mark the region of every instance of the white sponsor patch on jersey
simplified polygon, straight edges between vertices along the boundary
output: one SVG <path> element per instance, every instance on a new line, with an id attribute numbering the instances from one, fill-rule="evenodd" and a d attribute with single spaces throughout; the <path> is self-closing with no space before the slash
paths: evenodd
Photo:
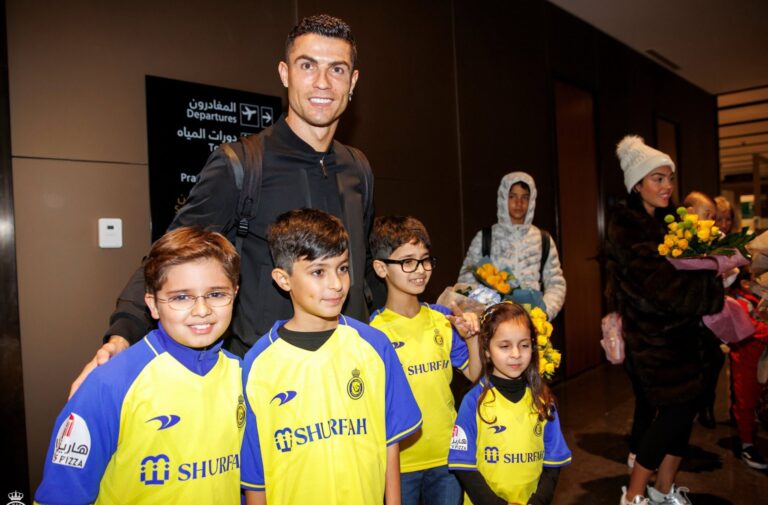
<path id="1" fill-rule="evenodd" d="M 70 413 L 59 429 L 56 437 L 52 460 L 52 463 L 82 469 L 86 464 L 91 447 L 91 439 L 88 427 L 84 419 L 75 413 Z"/>
<path id="2" fill-rule="evenodd" d="M 454 425 L 453 432 L 450 445 L 450 450 L 464 451 L 468 451 L 468 442 L 466 434 L 464 430 L 458 425 Z"/>

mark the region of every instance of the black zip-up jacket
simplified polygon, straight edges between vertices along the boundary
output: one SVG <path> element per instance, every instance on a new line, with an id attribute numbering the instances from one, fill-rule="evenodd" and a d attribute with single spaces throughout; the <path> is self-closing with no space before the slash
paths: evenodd
<path id="1" fill-rule="evenodd" d="M 254 209 L 249 234 L 243 242 L 240 289 L 235 305 L 233 320 L 225 345 L 228 350 L 242 356 L 278 319 L 289 319 L 293 313 L 289 297 L 273 284 L 271 277 L 273 266 L 266 239 L 266 228 L 281 214 L 290 210 L 306 207 L 319 209 L 341 218 L 350 233 L 351 285 L 344 313 L 363 321 L 368 319 L 364 292 L 367 240 L 373 217 L 373 176 L 366 162 L 339 165 L 333 142 L 326 153 L 317 152 L 294 133 L 282 117 L 269 131 L 265 130 L 262 187 L 258 204 Z M 234 222 L 239 195 L 231 168 L 224 153 L 218 148 L 209 158 L 189 196 L 188 200 L 169 226 L 169 230 L 182 226 L 199 225 L 215 231 L 227 231 Z M 117 300 L 116 309 L 110 317 L 110 327 L 105 336 L 105 341 L 112 335 L 121 335 L 133 344 L 155 326 L 145 305 L 143 271 L 141 266 L 131 278 Z"/>

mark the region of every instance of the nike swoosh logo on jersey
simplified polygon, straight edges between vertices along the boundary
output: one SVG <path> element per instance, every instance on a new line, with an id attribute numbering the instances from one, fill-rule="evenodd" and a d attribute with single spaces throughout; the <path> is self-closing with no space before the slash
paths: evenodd
<path id="1" fill-rule="evenodd" d="M 284 392 L 281 392 L 274 396 L 270 402 L 272 404 L 275 400 L 279 400 L 278 406 L 284 405 L 286 403 L 290 401 L 296 397 L 297 393 L 296 391 L 289 390 Z"/>
<path id="2" fill-rule="evenodd" d="M 489 429 L 492 429 L 495 433 L 496 434 L 500 433 L 506 430 L 507 429 L 506 426 L 490 426 Z"/>
<path id="3" fill-rule="evenodd" d="M 396 341 L 398 342 L 392 342 L 393 348 L 396 349 L 403 347 L 405 344 L 405 343 L 401 341 Z"/>
<path id="4" fill-rule="evenodd" d="M 149 423 L 149 422 L 153 421 L 160 421 L 160 426 L 158 429 L 158 431 L 166 429 L 171 427 L 175 425 L 180 421 L 180 417 L 176 415 L 162 415 L 153 418 L 145 422 Z"/>

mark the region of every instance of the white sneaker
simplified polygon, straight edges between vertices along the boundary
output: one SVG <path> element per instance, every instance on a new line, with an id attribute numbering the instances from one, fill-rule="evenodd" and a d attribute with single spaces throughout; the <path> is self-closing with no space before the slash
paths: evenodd
<path id="1" fill-rule="evenodd" d="M 686 487 L 677 487 L 673 484 L 669 493 L 665 495 L 653 487 L 648 485 L 647 489 L 649 498 L 649 505 L 692 505 L 691 501 L 688 499 L 687 494 L 690 490 Z"/>
<path id="2" fill-rule="evenodd" d="M 624 485 L 622 488 L 622 495 L 620 501 L 620 505 L 651 505 L 648 499 L 642 496 L 637 496 L 631 501 L 627 500 L 626 493 L 627 489 Z"/>

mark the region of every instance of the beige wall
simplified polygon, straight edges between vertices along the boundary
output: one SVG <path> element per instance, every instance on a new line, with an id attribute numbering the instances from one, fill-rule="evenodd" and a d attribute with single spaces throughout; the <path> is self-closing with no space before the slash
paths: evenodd
<path id="1" fill-rule="evenodd" d="M 292 1 L 151 1 L 113 2 L 70 0 L 66 2 L 14 0 L 6 2 L 7 10 L 12 150 L 17 239 L 19 300 L 31 488 L 39 484 L 46 447 L 56 415 L 65 402 L 70 382 L 97 348 L 118 292 L 147 250 L 150 243 L 144 75 L 149 74 L 282 96 L 276 69 L 285 35 L 296 20 Z M 97 248 L 97 218 L 114 217 L 123 218 L 124 246 L 121 250 Z"/>

